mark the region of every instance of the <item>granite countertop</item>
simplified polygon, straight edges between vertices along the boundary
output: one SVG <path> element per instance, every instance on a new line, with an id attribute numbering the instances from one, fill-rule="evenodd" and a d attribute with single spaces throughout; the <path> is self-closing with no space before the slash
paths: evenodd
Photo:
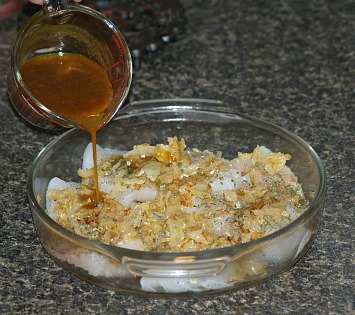
<path id="1" fill-rule="evenodd" d="M 61 268 L 49 257 L 40 244 L 34 228 L 26 194 L 27 171 L 31 162 L 41 149 L 56 135 L 29 127 L 12 110 L 7 94 L 6 77 L 13 39 L 17 35 L 14 21 L 0 22 L 0 161 L 2 166 L 0 170 L 0 314 L 9 314 L 188 314 L 354 314 L 354 256 L 352 247 L 354 218 L 354 183 L 355 41 L 355 7 L 352 1 L 305 0 L 297 1 L 251 1 L 183 0 L 187 24 L 185 30 L 176 41 L 153 53 L 148 53 L 142 58 L 140 68 L 135 71 L 129 101 L 178 97 L 200 98 L 221 100 L 245 114 L 257 117 L 279 125 L 297 134 L 311 144 L 324 162 L 328 178 L 328 188 L 323 219 L 313 247 L 293 267 L 270 280 L 254 287 L 217 296 L 179 300 L 165 300 L 117 294 L 81 281 Z"/>

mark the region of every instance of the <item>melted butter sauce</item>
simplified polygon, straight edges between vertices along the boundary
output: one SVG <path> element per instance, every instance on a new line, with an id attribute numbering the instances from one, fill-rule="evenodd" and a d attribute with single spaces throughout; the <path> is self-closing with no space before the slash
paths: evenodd
<path id="1" fill-rule="evenodd" d="M 113 92 L 111 83 L 105 71 L 98 65 L 84 56 L 69 53 L 60 55 L 47 55 L 30 59 L 20 66 L 20 72 L 25 84 L 34 97 L 51 111 L 60 116 L 74 123 L 79 126 L 84 130 L 90 133 L 92 139 L 95 180 L 95 193 L 92 197 L 95 204 L 100 200 L 100 193 L 98 183 L 98 173 L 96 143 L 96 133 L 106 122 L 106 118 L 105 111 L 112 101 L 113 97 Z"/>

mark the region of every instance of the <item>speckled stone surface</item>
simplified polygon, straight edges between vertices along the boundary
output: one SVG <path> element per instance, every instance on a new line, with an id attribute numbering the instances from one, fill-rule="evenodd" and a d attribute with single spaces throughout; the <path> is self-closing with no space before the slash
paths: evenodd
<path id="1" fill-rule="evenodd" d="M 217 296 L 179 300 L 162 300 L 117 294 L 81 281 L 59 267 L 46 253 L 39 243 L 34 228 L 26 195 L 27 172 L 31 162 L 44 145 L 56 136 L 27 126 L 12 110 L 7 96 L 6 77 L 11 47 L 16 31 L 13 21 L 0 22 L 0 242 L 0 314 L 211 314 L 354 314 L 354 251 L 352 246 L 354 231 L 354 178 L 355 48 L 355 6 L 353 1 L 302 0 L 298 1 L 252 1 L 184 0 L 187 22 L 185 31 L 176 42 L 167 46 L 161 51 L 149 54 L 143 58 L 140 69 L 135 72 L 129 100 L 181 97 L 207 98 L 220 100 L 244 113 L 275 123 L 299 135 L 312 145 L 324 162 L 328 178 L 328 189 L 323 218 L 318 235 L 312 247 L 296 265 L 265 283 L 251 288 Z"/>

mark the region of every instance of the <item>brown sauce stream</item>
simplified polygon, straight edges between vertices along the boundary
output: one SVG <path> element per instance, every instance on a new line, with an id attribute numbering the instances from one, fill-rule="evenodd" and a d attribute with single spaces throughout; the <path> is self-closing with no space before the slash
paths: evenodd
<path id="1" fill-rule="evenodd" d="M 35 98 L 50 110 L 56 114 L 73 122 L 84 130 L 90 133 L 93 147 L 94 172 L 95 182 L 95 193 L 92 197 L 95 204 L 100 200 L 100 194 L 98 182 L 98 172 L 96 142 L 96 132 L 106 123 L 107 115 L 104 115 L 105 111 L 112 101 L 113 95 L 112 85 L 105 71 L 98 65 L 84 56 L 69 53 L 60 55 L 56 54 L 43 56 L 30 59 L 20 66 L 20 72 L 26 86 Z"/>

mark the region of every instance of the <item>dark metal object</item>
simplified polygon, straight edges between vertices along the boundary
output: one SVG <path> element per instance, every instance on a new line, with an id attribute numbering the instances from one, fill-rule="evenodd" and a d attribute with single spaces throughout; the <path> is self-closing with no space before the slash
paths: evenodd
<path id="1" fill-rule="evenodd" d="M 183 32 L 186 21 L 183 7 L 178 0 L 104 0 L 98 1 L 84 0 L 83 4 L 87 5 L 99 11 L 112 21 L 118 28 L 124 36 L 130 50 L 135 68 L 139 67 L 141 57 L 147 52 L 153 52 L 159 50 L 166 44 L 168 44 L 176 40 L 177 36 Z"/>

